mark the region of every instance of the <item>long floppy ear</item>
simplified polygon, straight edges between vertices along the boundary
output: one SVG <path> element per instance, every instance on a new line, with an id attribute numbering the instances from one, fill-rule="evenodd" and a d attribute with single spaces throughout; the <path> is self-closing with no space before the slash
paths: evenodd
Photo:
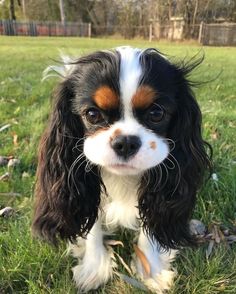
<path id="1" fill-rule="evenodd" d="M 177 80 L 176 84 L 177 88 L 176 98 L 177 112 L 170 122 L 167 138 L 175 143 L 170 145 L 170 153 L 167 159 L 159 166 L 145 174 L 142 179 L 139 191 L 139 204 L 140 216 L 144 227 L 148 234 L 159 242 L 160 245 L 165 248 L 177 248 L 181 246 L 194 245 L 195 241 L 189 231 L 189 221 L 191 217 L 196 200 L 196 194 L 204 178 L 205 171 L 211 168 L 210 157 L 206 151 L 206 147 L 210 147 L 210 154 L 212 149 L 207 143 L 203 141 L 201 131 L 201 113 L 198 105 L 190 88 L 189 82 L 187 81 L 186 76 L 195 65 L 190 68 L 176 68 L 177 76 Z"/>
<path id="2" fill-rule="evenodd" d="M 57 90 L 52 114 L 50 118 L 49 124 L 42 137 L 39 150 L 36 188 L 35 191 L 36 198 L 33 225 L 33 232 L 51 242 L 56 243 L 57 237 L 73 240 L 77 235 L 82 236 L 86 235 L 90 230 L 97 218 L 100 199 L 100 191 L 101 187 L 99 171 L 93 165 L 88 168 L 86 160 L 83 154 L 84 128 L 80 116 L 72 112 L 72 101 L 74 97 L 73 89 L 74 85 L 72 79 L 67 79 L 60 84 Z"/>

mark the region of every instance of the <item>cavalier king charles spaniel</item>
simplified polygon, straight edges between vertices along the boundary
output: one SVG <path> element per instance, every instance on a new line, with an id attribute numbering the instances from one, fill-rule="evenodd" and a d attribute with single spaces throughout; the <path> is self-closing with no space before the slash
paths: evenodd
<path id="1" fill-rule="evenodd" d="M 53 109 L 48 125 L 42 137 L 40 145 L 36 189 L 36 199 L 33 226 L 34 232 L 55 244 L 58 238 L 66 239 L 71 242 L 70 248 L 74 256 L 78 257 L 79 264 L 73 268 L 73 276 L 79 291 L 84 292 L 95 289 L 107 282 L 113 275 L 117 267 L 112 250 L 104 242 L 104 237 L 119 227 L 135 231 L 137 236 L 137 245 L 151 267 L 148 276 L 139 258 L 134 256 L 132 263 L 136 273 L 151 290 L 161 294 L 171 286 L 175 273 L 170 267 L 178 248 L 196 243 L 189 229 L 189 222 L 195 203 L 196 195 L 206 171 L 210 166 L 210 158 L 206 151 L 207 143 L 202 139 L 201 128 L 201 113 L 191 88 L 192 83 L 188 80 L 189 72 L 199 64 L 199 60 L 185 63 L 173 64 L 157 50 L 151 48 L 144 50 L 128 47 L 119 47 L 113 50 L 96 52 L 73 60 L 65 59 L 62 68 L 50 67 L 61 75 L 62 79 L 56 91 Z"/>

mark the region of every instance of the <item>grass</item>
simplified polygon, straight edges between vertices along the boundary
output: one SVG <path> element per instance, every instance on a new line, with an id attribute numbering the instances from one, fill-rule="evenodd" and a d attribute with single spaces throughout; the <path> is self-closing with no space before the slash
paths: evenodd
<path id="1" fill-rule="evenodd" d="M 201 49 L 197 44 L 174 44 L 138 41 L 67 38 L 42 38 L 0 37 L 0 127 L 10 124 L 9 128 L 0 133 L 0 155 L 7 156 L 13 156 L 20 159 L 20 164 L 10 171 L 10 178 L 6 181 L 0 181 L 0 207 L 11 206 L 15 209 L 15 214 L 8 218 L 0 218 L 0 293 L 77 293 L 72 281 L 71 268 L 75 263 L 74 259 L 65 255 L 66 244 L 62 244 L 56 249 L 31 237 L 30 230 L 33 190 L 35 177 L 37 144 L 47 118 L 50 106 L 50 94 L 57 80 L 51 80 L 41 83 L 41 75 L 46 66 L 53 63 L 52 59 L 56 59 L 60 48 L 70 55 L 76 55 L 99 49 L 109 48 L 124 44 L 142 47 L 156 47 L 176 59 L 194 55 Z M 235 134 L 236 122 L 236 92 L 235 75 L 236 61 L 235 57 L 236 48 L 225 48 L 207 47 L 203 49 L 205 53 L 205 60 L 198 70 L 194 73 L 193 78 L 198 80 L 205 81 L 214 80 L 195 90 L 204 116 L 204 137 L 212 144 L 214 151 L 214 171 L 217 175 L 219 180 L 215 182 L 211 179 L 200 192 L 194 218 L 201 219 L 205 224 L 220 223 L 230 228 L 236 221 L 236 138 Z M 182 250 L 175 263 L 179 274 L 170 294 L 232 293 L 236 293 L 236 245 L 229 247 L 222 243 L 215 247 L 208 259 L 205 254 L 207 243 L 196 250 L 186 249 Z M 121 281 L 115 279 L 99 291 L 99 293 L 143 293 Z M 118 249 L 122 256 L 130 256 L 130 251 Z M 0 176 L 9 170 L 5 167 L 0 167 Z M 19 193 L 21 196 L 8 196 L 10 192 Z M 17 142 L 13 144 L 13 139 L 17 134 Z M 123 239 L 130 238 L 124 232 Z M 27 177 L 22 177 L 22 173 L 26 173 Z"/>

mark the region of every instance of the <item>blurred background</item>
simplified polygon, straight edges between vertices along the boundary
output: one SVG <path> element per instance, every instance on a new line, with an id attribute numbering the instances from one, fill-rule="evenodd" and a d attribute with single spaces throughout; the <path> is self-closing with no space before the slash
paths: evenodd
<path id="1" fill-rule="evenodd" d="M 171 41 L 176 40 L 192 39 L 197 40 L 204 45 L 236 45 L 236 0 L 36 0 L 0 0 L 0 34 L 9 35 L 54 36 L 83 36 L 96 37 L 107 36 L 129 38 L 140 38 L 152 40 L 166 39 Z"/>

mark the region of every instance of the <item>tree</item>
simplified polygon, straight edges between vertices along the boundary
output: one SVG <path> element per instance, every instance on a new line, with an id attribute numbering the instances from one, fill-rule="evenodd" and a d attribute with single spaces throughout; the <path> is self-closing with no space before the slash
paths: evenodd
<path id="1" fill-rule="evenodd" d="M 59 0 L 60 13 L 61 17 L 61 21 L 64 26 L 65 24 L 65 17 L 64 4 L 64 0 Z"/>
<path id="2" fill-rule="evenodd" d="M 6 19 L 10 19 L 15 20 L 18 18 L 18 15 L 20 19 L 21 17 L 21 11 L 20 7 L 21 5 L 21 1 L 19 0 L 5 0 L 0 1 L 0 8 L 1 6 L 0 13 L 0 18 Z"/>

